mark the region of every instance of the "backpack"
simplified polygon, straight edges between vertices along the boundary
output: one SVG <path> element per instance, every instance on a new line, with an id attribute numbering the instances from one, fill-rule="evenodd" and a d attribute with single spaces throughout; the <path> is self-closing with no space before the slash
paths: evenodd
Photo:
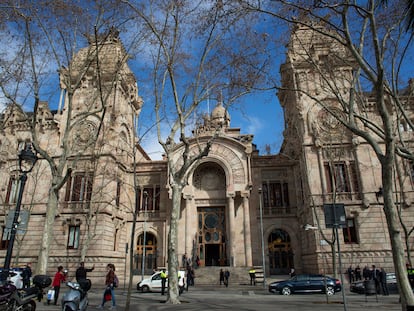
<path id="1" fill-rule="evenodd" d="M 119 280 L 116 274 L 115 273 L 114 278 L 113 285 L 115 288 L 119 286 Z"/>

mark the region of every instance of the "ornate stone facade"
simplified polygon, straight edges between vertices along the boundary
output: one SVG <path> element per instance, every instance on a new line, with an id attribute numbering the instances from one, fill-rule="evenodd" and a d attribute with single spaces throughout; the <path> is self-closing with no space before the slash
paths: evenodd
<path id="1" fill-rule="evenodd" d="M 300 45 L 297 38 L 312 37 L 303 29 L 298 29 L 292 36 L 285 63 L 281 68 L 284 90 L 278 94 L 285 113 L 285 140 L 279 155 L 260 155 L 252 141 L 252 135 L 241 134 L 240 129 L 230 128 L 230 116 L 220 103 L 193 132 L 193 152 L 197 152 L 198 144 L 205 145 L 214 133 L 218 133 L 208 155 L 190 169 L 188 184 L 183 190 L 178 245 L 179 256 L 186 254 L 194 263 L 198 257 L 201 266 L 249 267 L 262 265 L 261 228 L 263 232 L 267 274 L 287 274 L 293 266 L 297 271 L 332 273 L 332 250 L 323 237 L 332 238 L 332 229 L 325 229 L 323 203 L 331 203 L 332 182 L 328 175 L 337 173 L 337 201 L 345 205 L 346 226 L 339 231 L 344 265 L 362 266 L 374 264 L 393 270 L 391 252 L 381 200 L 376 194 L 381 186 L 378 160 L 367 144 L 346 132 L 338 122 L 304 95 L 291 90 L 305 87 L 317 96 L 332 102 L 332 109 L 338 109 L 332 96 L 318 83 L 314 72 L 300 59 Z M 73 126 L 67 166 L 73 170 L 66 184 L 60 191 L 60 198 L 49 259 L 50 274 L 61 264 L 73 272 L 81 257 L 85 256 L 86 267 L 93 262 L 97 268 L 89 275 L 94 279 L 103 275 L 107 262 L 114 262 L 121 276 L 129 268 L 129 247 L 134 209 L 138 212 L 132 257 L 134 274 L 141 274 L 143 258 L 145 273 L 167 264 L 167 239 L 171 204 L 166 161 L 152 161 L 139 145 L 135 151 L 134 117 L 139 114 L 142 104 L 133 74 L 126 64 L 125 52 L 116 35 L 102 41 L 100 62 L 107 74 L 102 76 L 108 85 L 107 102 L 104 108 L 96 95 L 96 77 L 92 70 L 85 75 L 81 86 L 70 103 L 67 94 L 58 111 L 49 111 L 47 103 L 41 103 L 42 114 L 38 119 L 41 146 L 58 159 L 62 154 L 62 144 L 66 127 Z M 31 136 L 23 113 L 14 105 L 3 114 L 0 151 L 1 193 L 0 220 L 3 226 L 3 238 L 7 235 L 5 215 L 14 207 L 17 184 L 17 153 L 22 143 L 30 142 Z M 40 245 L 51 175 L 45 160 L 41 159 L 29 177 L 23 200 L 23 209 L 31 212 L 28 227 L 19 234 L 13 260 L 20 265 L 30 261 L 36 267 L 38 249 L 32 245 Z M 82 68 L 95 47 L 91 45 L 78 53 L 74 60 L 75 68 Z M 412 190 L 405 192 L 405 220 L 412 225 L 413 216 L 410 210 Z M 63 93 L 68 90 L 68 82 L 77 72 L 62 69 L 60 73 Z M 305 231 L 302 226 L 321 224 L 322 231 Z M 180 144 L 172 156 L 179 166 Z M 7 242 L 3 240 L 0 255 L 5 255 Z M 324 42 L 322 51 L 329 51 L 329 42 Z M 132 156 L 134 151 L 138 153 L 136 167 Z M 413 189 L 410 179 L 407 189 Z M 346 75 L 350 69 L 342 67 Z"/>

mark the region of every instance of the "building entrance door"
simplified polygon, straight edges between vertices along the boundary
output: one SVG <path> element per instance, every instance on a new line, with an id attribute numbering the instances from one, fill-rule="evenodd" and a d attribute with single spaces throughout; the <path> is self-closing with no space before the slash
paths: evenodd
<path id="1" fill-rule="evenodd" d="M 200 266 L 222 266 L 227 265 L 226 242 L 225 211 L 224 207 L 198 207 L 198 255 L 200 259 Z"/>

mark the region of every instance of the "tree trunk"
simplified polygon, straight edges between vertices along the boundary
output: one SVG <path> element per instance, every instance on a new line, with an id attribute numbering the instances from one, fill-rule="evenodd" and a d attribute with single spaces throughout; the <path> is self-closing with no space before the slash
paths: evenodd
<path id="1" fill-rule="evenodd" d="M 59 198 L 58 193 L 53 186 L 50 189 L 48 199 L 46 213 L 46 218 L 43 233 L 41 247 L 39 253 L 38 259 L 38 263 L 36 267 L 36 274 L 46 274 L 48 265 L 48 261 L 50 246 L 52 238 L 55 221 L 55 216 L 58 206 L 58 202 Z"/>
<path id="2" fill-rule="evenodd" d="M 178 222 L 180 216 L 181 202 L 182 186 L 174 184 L 172 188 L 172 206 L 168 239 L 168 294 L 167 303 L 176 304 L 180 304 L 179 296 L 178 279 L 178 259 L 177 248 L 178 240 L 177 236 Z"/>
<path id="3" fill-rule="evenodd" d="M 405 264 L 405 254 L 404 247 L 399 220 L 398 213 L 393 196 L 393 165 L 395 156 L 394 155 L 395 150 L 387 151 L 387 155 L 382 162 L 382 184 L 383 188 L 384 210 L 387 222 L 392 250 L 394 265 L 397 277 L 397 282 L 401 296 L 401 300 L 404 311 L 407 305 L 414 306 L 414 298 L 410 284 L 407 276 L 407 272 Z"/>

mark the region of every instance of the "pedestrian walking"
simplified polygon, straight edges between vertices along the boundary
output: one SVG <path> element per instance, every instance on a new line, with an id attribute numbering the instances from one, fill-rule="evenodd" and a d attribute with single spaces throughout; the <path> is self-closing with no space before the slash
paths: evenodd
<path id="1" fill-rule="evenodd" d="M 23 269 L 22 274 L 23 288 L 29 288 L 30 286 L 32 274 L 31 265 L 31 263 L 27 263 L 26 267 Z"/>
<path id="2" fill-rule="evenodd" d="M 165 295 L 166 282 L 167 278 L 168 277 L 165 269 L 163 269 L 160 274 L 161 280 L 161 295 Z"/>
<path id="3" fill-rule="evenodd" d="M 115 288 L 116 275 L 115 274 L 115 266 L 111 263 L 110 262 L 107 266 L 107 273 L 105 277 L 105 290 L 104 290 L 102 303 L 97 307 L 102 310 L 106 301 L 112 301 L 112 305 L 109 309 L 114 310 L 116 309 L 116 299 L 114 290 Z"/>
<path id="4" fill-rule="evenodd" d="M 66 274 L 63 269 L 63 266 L 59 266 L 57 271 L 53 279 L 52 286 L 52 287 L 54 291 L 54 295 L 53 299 L 54 301 L 54 305 L 57 305 L 61 283 L 65 282 L 66 280 Z M 49 301 L 48 299 L 47 304 L 50 304 L 50 300 Z"/>
<path id="5" fill-rule="evenodd" d="M 83 280 L 87 279 L 87 272 L 91 272 L 94 270 L 95 266 L 94 264 L 92 267 L 93 268 L 85 268 L 84 266 L 84 262 L 80 262 L 80 266 L 77 268 L 75 276 L 78 283 L 80 283 L 82 279 Z"/>
<path id="6" fill-rule="evenodd" d="M 230 273 L 226 268 L 226 271 L 224 273 L 224 283 L 226 287 L 228 287 L 229 281 Z"/>
<path id="7" fill-rule="evenodd" d="M 220 285 L 225 284 L 224 277 L 224 273 L 223 269 L 220 269 L 219 278 Z"/>

